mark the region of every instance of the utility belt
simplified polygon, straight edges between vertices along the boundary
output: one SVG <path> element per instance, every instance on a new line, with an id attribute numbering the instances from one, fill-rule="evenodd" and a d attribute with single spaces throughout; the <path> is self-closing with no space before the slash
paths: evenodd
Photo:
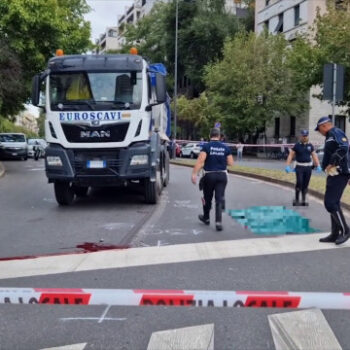
<path id="1" fill-rule="evenodd" d="M 306 162 L 308 163 L 300 162 L 296 162 L 296 166 L 313 167 L 311 166 L 313 166 L 313 162 Z"/>
<path id="2" fill-rule="evenodd" d="M 226 173 L 226 174 L 228 173 L 227 170 L 223 170 L 211 171 L 207 171 L 203 169 L 203 176 L 208 173 Z"/>
<path id="3" fill-rule="evenodd" d="M 199 190 L 201 191 L 203 190 L 204 182 L 203 183 L 205 175 L 211 173 L 223 173 L 227 174 L 228 173 L 227 170 L 210 171 L 205 171 L 203 168 L 202 171 L 202 175 L 199 182 Z"/>

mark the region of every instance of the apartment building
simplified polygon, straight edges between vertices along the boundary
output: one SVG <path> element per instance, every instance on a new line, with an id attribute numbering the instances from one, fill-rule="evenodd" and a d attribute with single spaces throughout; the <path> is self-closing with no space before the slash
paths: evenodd
<path id="1" fill-rule="evenodd" d="M 96 41 L 96 50 L 95 50 L 97 54 L 102 54 L 109 50 L 117 50 L 121 48 L 121 47 L 120 43 L 118 39 L 118 27 L 107 27 L 105 33 L 101 34 L 99 38 Z"/>
<path id="2" fill-rule="evenodd" d="M 288 41 L 293 41 L 298 33 L 304 33 L 310 30 L 310 26 L 314 23 L 318 10 L 322 14 L 326 12 L 327 8 L 326 4 L 328 0 L 256 0 L 255 17 L 255 29 L 256 33 L 261 33 L 267 28 L 270 33 L 274 34 L 283 33 Z M 322 101 L 312 96 L 322 93 L 321 86 L 315 86 L 310 89 L 307 97 L 309 101 L 309 110 L 301 116 L 281 116 L 276 118 L 266 129 L 266 140 L 277 141 L 283 138 L 293 143 L 298 134 L 300 129 L 308 129 L 310 133 L 310 140 L 313 142 L 322 142 L 323 138 L 314 129 L 317 121 L 321 116 L 332 115 L 332 105 L 327 101 Z M 336 126 L 344 130 L 350 138 L 350 125 L 341 108 L 336 108 L 334 122 Z"/>

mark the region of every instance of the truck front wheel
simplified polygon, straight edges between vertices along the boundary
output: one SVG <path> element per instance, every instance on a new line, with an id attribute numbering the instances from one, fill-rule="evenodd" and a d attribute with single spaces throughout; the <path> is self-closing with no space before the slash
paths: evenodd
<path id="1" fill-rule="evenodd" d="M 74 190 L 72 183 L 68 182 L 55 182 L 54 184 L 54 188 L 56 200 L 57 201 L 59 205 L 66 206 L 71 204 L 74 200 L 75 195 Z"/>
<path id="2" fill-rule="evenodd" d="M 156 181 L 150 181 L 150 179 L 145 179 L 144 182 L 144 190 L 145 202 L 149 204 L 156 204 L 158 201 L 159 193 L 159 189 Z"/>
<path id="3" fill-rule="evenodd" d="M 89 187 L 85 186 L 74 186 L 73 189 L 75 194 L 79 197 L 86 197 L 88 193 Z"/>

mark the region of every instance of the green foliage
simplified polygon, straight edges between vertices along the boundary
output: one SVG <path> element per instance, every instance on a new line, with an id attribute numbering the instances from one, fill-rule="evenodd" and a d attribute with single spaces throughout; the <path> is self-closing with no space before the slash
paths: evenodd
<path id="1" fill-rule="evenodd" d="M 39 129 L 39 133 L 38 131 L 39 137 L 45 138 L 45 112 L 42 110 L 40 110 L 40 114 L 39 117 L 37 121 Z"/>
<path id="2" fill-rule="evenodd" d="M 210 110 L 207 97 L 205 93 L 202 93 L 198 98 L 188 99 L 184 96 L 180 96 L 177 100 L 177 113 L 179 122 L 190 122 L 194 126 L 196 130 L 198 135 L 203 137 L 208 135 L 210 128 L 215 124 L 211 116 Z"/>
<path id="3" fill-rule="evenodd" d="M 13 78 L 21 83 L 26 93 L 18 99 L 21 101 L 12 101 L 12 107 L 5 101 L 3 101 L 5 111 L 5 115 L 21 108 L 23 103 L 30 95 L 30 83 L 33 75 L 44 69 L 46 65 L 47 60 L 54 55 L 56 49 L 61 48 L 68 54 L 85 52 L 90 46 L 90 23 L 84 20 L 83 15 L 89 11 L 86 0 L 0 0 L 0 39 L 7 45 L 9 49 L 18 59 L 22 70 Z M 2 70 L 4 62 L 0 62 Z"/>
<path id="4" fill-rule="evenodd" d="M 0 117 L 0 133 L 6 133 L 10 132 L 19 133 L 23 133 L 28 137 L 29 137 L 35 138 L 39 136 L 35 133 L 23 127 L 15 125 L 14 123 L 7 119 Z"/>
<path id="5" fill-rule="evenodd" d="M 297 86 L 293 78 L 293 72 L 287 64 L 290 51 L 287 41 L 280 35 L 269 35 L 265 33 L 259 36 L 254 33 L 241 33 L 233 39 L 226 41 L 223 53 L 223 59 L 206 67 L 205 81 L 207 86 L 207 92 L 213 114 L 216 120 L 222 122 L 226 134 L 233 136 L 237 134 L 252 133 L 264 128 L 265 124 L 276 116 L 285 114 L 298 116 L 307 108 L 306 91 Z"/>
<path id="6" fill-rule="evenodd" d="M 199 0 L 197 1 L 179 1 L 178 20 L 178 77 L 185 75 L 191 79 L 196 95 L 204 90 L 202 75 L 204 66 L 208 63 L 221 57 L 222 49 L 225 39 L 235 34 L 240 26 L 236 17 L 224 12 L 224 0 Z M 176 1 L 166 3 L 157 3 L 153 8 L 150 14 L 139 21 L 136 26 L 128 25 L 125 31 L 126 43 L 126 50 L 135 45 L 141 54 L 153 62 L 163 62 L 167 67 L 171 77 L 174 73 L 175 49 L 175 25 Z"/>
<path id="7" fill-rule="evenodd" d="M 13 52 L 8 46 L 5 42 L 0 39 L 0 115 L 11 115 L 15 114 L 18 110 L 18 108 L 21 104 L 25 98 L 25 90 L 23 84 L 23 74 L 22 67 L 17 56 Z"/>
<path id="8" fill-rule="evenodd" d="M 322 73 L 324 64 L 333 62 L 344 65 L 346 69 L 345 90 L 345 99 L 342 105 L 347 106 L 347 112 L 350 116 L 350 11 L 345 11 L 333 8 L 335 6 L 329 6 L 326 14 L 317 16 L 311 32 L 309 35 L 299 38 L 294 45 L 292 54 L 289 60 L 290 67 L 297 73 L 296 78 L 299 85 L 308 88 L 314 85 L 323 83 L 323 77 Z M 349 6 L 350 1 L 346 0 L 343 6 Z"/>

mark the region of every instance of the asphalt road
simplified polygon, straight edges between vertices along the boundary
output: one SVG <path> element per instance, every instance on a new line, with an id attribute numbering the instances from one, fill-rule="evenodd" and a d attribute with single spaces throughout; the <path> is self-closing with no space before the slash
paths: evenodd
<path id="1" fill-rule="evenodd" d="M 224 231 L 216 232 L 213 225 L 205 226 L 196 219 L 200 209 L 200 191 L 190 183 L 191 169 L 173 166 L 170 185 L 165 190 L 157 207 L 144 205 L 140 193 L 115 190 L 97 191 L 67 208 L 59 208 L 54 200 L 52 185 L 46 183 L 42 163 L 29 160 L 25 162 L 4 162 L 8 172 L 0 181 L 0 258 L 28 255 L 32 256 L 79 251 L 78 245 L 86 242 L 110 244 L 118 246 L 127 244 L 133 247 L 158 247 L 206 242 L 225 241 L 248 239 L 254 245 L 257 238 L 270 239 L 270 236 L 257 236 L 224 213 Z M 87 342 L 85 349 L 146 349 L 152 332 L 211 323 L 215 323 L 215 349 L 274 349 L 273 342 L 266 315 L 285 311 L 280 309 L 135 307 L 20 305 L 0 305 L 0 349 L 40 349 Z M 316 237 L 314 251 L 283 254 L 244 256 L 233 258 L 109 269 L 100 269 L 96 264 L 96 270 L 16 278 L 0 279 L 0 287 L 83 288 L 181 289 L 204 290 L 263 290 L 316 291 L 342 292 L 350 291 L 349 246 L 336 250 L 332 244 L 328 250 L 318 250 Z M 283 205 L 291 209 L 292 191 L 279 186 L 241 177 L 230 175 L 226 196 L 227 209 L 244 209 L 252 206 Z M 350 349 L 350 313 L 346 311 L 323 310 L 326 318 L 343 348 Z M 329 230 L 329 219 L 321 202 L 310 198 L 310 207 L 299 208 L 298 212 L 311 220 L 311 226 L 322 232 Z"/>

